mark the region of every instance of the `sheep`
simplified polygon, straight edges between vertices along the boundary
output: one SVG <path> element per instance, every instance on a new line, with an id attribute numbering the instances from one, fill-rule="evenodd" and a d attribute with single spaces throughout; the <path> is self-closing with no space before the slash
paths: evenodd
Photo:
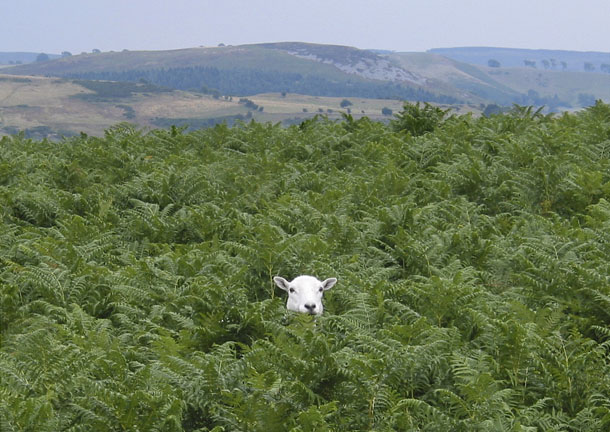
<path id="1" fill-rule="evenodd" d="M 279 276 L 274 277 L 273 280 L 278 287 L 288 292 L 287 309 L 298 312 L 305 313 L 312 315 L 318 315 L 322 314 L 323 310 L 322 300 L 323 292 L 334 286 L 337 281 L 337 278 L 329 278 L 321 282 L 316 278 L 312 276 L 303 275 L 297 277 L 290 282 Z"/>

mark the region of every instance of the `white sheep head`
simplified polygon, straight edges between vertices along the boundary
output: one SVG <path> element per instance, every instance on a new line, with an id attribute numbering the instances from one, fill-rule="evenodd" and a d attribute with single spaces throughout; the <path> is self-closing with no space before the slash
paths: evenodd
<path id="1" fill-rule="evenodd" d="M 337 278 L 329 278 L 321 282 L 316 278 L 312 276 L 303 275 L 297 277 L 290 282 L 283 278 L 278 276 L 272 278 L 278 287 L 288 292 L 287 309 L 290 310 L 315 315 L 322 314 L 323 310 L 322 299 L 324 291 L 328 290 L 337 283 Z"/>

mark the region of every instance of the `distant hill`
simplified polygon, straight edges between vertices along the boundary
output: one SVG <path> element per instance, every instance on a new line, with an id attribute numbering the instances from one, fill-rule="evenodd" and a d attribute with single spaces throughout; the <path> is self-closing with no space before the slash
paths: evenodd
<path id="1" fill-rule="evenodd" d="M 524 94 L 500 83 L 479 67 L 457 61 L 438 55 L 427 53 L 393 53 L 388 56 L 402 66 L 426 78 L 431 85 L 435 85 L 441 92 L 449 92 L 458 98 L 472 104 L 482 104 L 493 103 L 501 105 L 510 105 L 514 103 L 520 103 L 524 101 Z"/>
<path id="2" fill-rule="evenodd" d="M 537 69 L 530 67 L 491 67 L 463 62 L 438 54 L 427 52 L 425 53 L 395 53 L 389 56 L 415 73 L 425 77 L 431 83 L 436 82 L 439 88 L 449 88 L 457 98 L 474 103 L 495 104 L 509 106 L 515 103 L 522 105 L 544 106 L 553 111 L 573 109 L 591 105 L 598 99 L 610 102 L 610 73 L 579 72 Z"/>
<path id="3" fill-rule="evenodd" d="M 433 87 L 427 86 L 426 79 L 395 65 L 385 57 L 372 52 L 349 47 L 298 43 L 280 43 L 206 48 L 196 48 L 166 51 L 130 51 L 75 55 L 48 62 L 16 66 L 4 72 L 14 74 L 53 76 L 86 79 L 125 81 L 144 81 L 181 90 L 208 92 L 217 92 L 224 95 L 243 96 L 272 92 L 284 92 L 333 97 L 359 97 L 420 100 L 443 103 L 455 103 L 459 100 L 450 94 L 441 94 Z"/>
<path id="4" fill-rule="evenodd" d="M 610 73 L 610 53 L 598 52 L 587 52 L 539 49 L 538 50 L 505 48 L 481 47 L 460 47 L 456 48 L 442 48 L 432 49 L 427 52 L 441 55 L 459 61 L 477 65 L 488 66 L 490 60 L 495 60 L 503 67 L 527 67 L 545 70 L 552 70 L 582 72 L 600 72 Z"/>
<path id="5" fill-rule="evenodd" d="M 468 105 L 471 109 L 482 110 L 488 105 L 510 106 L 514 104 L 544 106 L 550 111 L 574 109 L 590 105 L 598 98 L 610 102 L 610 73 L 604 72 L 609 68 L 610 54 L 561 51 L 490 48 L 454 48 L 436 49 L 423 53 L 406 53 L 359 49 L 353 47 L 292 42 L 233 46 L 205 47 L 163 51 L 129 51 L 82 54 L 3 68 L 1 72 L 9 74 L 50 76 L 82 80 L 100 80 L 154 84 L 155 86 L 216 96 L 250 97 L 259 94 L 284 93 L 323 97 L 360 98 L 423 101 L 456 106 Z"/>
<path id="6" fill-rule="evenodd" d="M 332 119 L 338 119 L 349 112 L 355 119 L 366 116 L 374 120 L 387 120 L 402 107 L 402 101 L 361 98 L 337 98 L 275 93 L 236 98 L 173 90 L 143 83 L 91 81 L 45 77 L 0 75 L 0 136 L 23 131 L 27 137 L 54 138 L 73 135 L 82 132 L 99 136 L 104 134 L 104 130 L 120 122 L 129 122 L 144 128 L 167 127 L 172 125 L 194 128 L 208 127 L 220 123 L 232 124 L 239 120 L 281 123 L 286 125 L 297 124 L 318 114 L 322 114 Z"/>
<path id="7" fill-rule="evenodd" d="M 44 53 L 20 52 L 0 52 L 0 65 L 25 64 L 35 62 L 40 54 L 46 54 L 50 60 L 56 59 L 61 57 L 61 55 Z"/>

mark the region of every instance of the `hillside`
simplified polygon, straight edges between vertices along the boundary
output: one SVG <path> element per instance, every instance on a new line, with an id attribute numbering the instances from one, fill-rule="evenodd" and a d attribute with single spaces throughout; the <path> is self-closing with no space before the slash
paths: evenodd
<path id="1" fill-rule="evenodd" d="M 333 66 L 346 73 L 366 78 L 384 81 L 405 82 L 423 86 L 427 84 L 427 79 L 400 66 L 384 55 L 379 55 L 371 51 L 348 47 L 329 45 L 308 44 L 292 42 L 286 43 L 260 44 L 265 48 L 279 50 L 294 56 Z"/>
<path id="2" fill-rule="evenodd" d="M 496 103 L 500 105 L 510 105 L 518 101 L 523 95 L 519 92 L 502 84 L 476 66 L 460 62 L 438 55 L 426 53 L 391 53 L 388 57 L 405 68 L 414 71 L 419 75 L 427 77 L 429 83 L 433 83 L 442 91 L 457 93 L 457 97 L 473 104 L 490 103 Z"/>
<path id="3" fill-rule="evenodd" d="M 460 112 L 468 110 L 480 113 L 487 109 L 495 112 L 513 104 L 544 106 L 545 112 L 571 110 L 592 105 L 598 99 L 610 102 L 610 74 L 521 67 L 493 67 L 468 63 L 433 53 L 406 53 L 376 52 L 349 47 L 286 42 L 282 43 L 159 51 L 114 52 L 69 56 L 50 61 L 3 67 L 0 79 L 0 133 L 12 133 L 24 129 L 29 136 L 61 136 L 84 132 L 99 135 L 107 128 L 121 121 L 129 121 L 146 128 L 188 124 L 194 128 L 251 119 L 289 124 L 323 113 L 333 119 L 340 118 L 341 113 L 349 113 L 358 118 L 365 115 L 375 120 L 388 120 L 387 114 L 400 108 L 403 100 L 433 102 Z M 482 58 L 497 51 L 472 50 Z M 346 98 L 351 105 L 340 106 Z M 114 81 L 99 84 L 95 80 Z"/>
<path id="4" fill-rule="evenodd" d="M 0 421 L 2 431 L 318 432 L 389 431 L 565 431 L 608 432 L 610 422 L 610 106 L 600 103 L 579 112 L 552 117 L 524 107 L 497 116 L 444 116 L 433 108 L 411 106 L 389 125 L 364 119 L 336 122 L 321 118 L 290 127 L 253 122 L 235 127 L 220 126 L 188 132 L 175 128 L 146 132 L 119 124 L 100 137 L 81 135 L 58 142 L 13 136 L 0 138 Z M 324 296 L 324 314 L 317 317 L 286 311 L 286 294 L 272 283 L 276 274 L 291 280 L 302 273 L 339 280 Z"/>
<path id="5" fill-rule="evenodd" d="M 167 51 L 128 51 L 78 55 L 41 63 L 33 63 L 4 69 L 5 73 L 138 82 L 143 81 L 174 89 L 237 96 L 251 96 L 256 94 L 288 92 L 314 96 L 351 97 L 423 101 L 448 104 L 469 104 L 473 107 L 490 104 L 509 106 L 513 104 L 544 106 L 551 110 L 563 110 L 591 105 L 597 99 L 610 101 L 610 74 L 597 72 L 604 70 L 608 54 L 500 49 L 490 48 L 440 49 L 425 53 L 392 53 L 341 46 L 286 42 L 265 44 L 186 49 Z M 578 71 L 577 62 L 590 62 L 592 72 Z M 524 66 L 523 58 L 534 59 L 538 68 Z M 499 67 L 488 67 L 487 61 L 494 56 L 498 58 Z M 548 70 L 541 67 L 542 59 L 549 62 Z"/>
<path id="6" fill-rule="evenodd" d="M 11 134 L 24 130 L 27 136 L 57 138 L 63 135 L 68 136 L 83 132 L 101 137 L 107 128 L 121 122 L 130 122 L 147 129 L 172 125 L 187 126 L 194 128 L 210 126 L 221 122 L 234 123 L 237 119 L 246 121 L 253 119 L 263 122 L 297 123 L 321 113 L 332 119 L 341 118 L 341 113 L 351 112 L 356 119 L 365 115 L 372 119 L 379 120 L 390 118 L 381 112 L 384 108 L 396 111 L 402 106 L 400 101 L 363 98 L 348 98 L 350 106 L 345 106 L 344 98 L 323 97 L 292 94 L 267 93 L 244 98 L 229 98 L 175 90 L 139 83 L 101 82 L 27 76 L 0 75 L 0 135 Z"/>
<path id="7" fill-rule="evenodd" d="M 581 72 L 537 69 L 528 67 L 492 67 L 467 63 L 429 52 L 430 53 L 393 53 L 388 56 L 404 67 L 426 78 L 431 82 L 438 82 L 439 89 L 450 88 L 458 98 L 475 103 L 492 103 L 509 106 L 515 103 L 523 105 L 545 106 L 553 110 L 564 110 L 592 105 L 597 98 L 610 102 L 610 74 L 602 73 Z"/>
<path id="8" fill-rule="evenodd" d="M 0 65 L 8 65 L 23 64 L 28 63 L 35 62 L 39 55 L 44 53 L 20 52 L 0 52 Z M 46 54 L 50 60 L 56 59 L 62 56 L 55 54 Z"/>
<path id="9" fill-rule="evenodd" d="M 353 97 L 422 100 L 444 103 L 458 102 L 452 95 L 439 94 L 434 87 L 427 86 L 425 79 L 391 64 L 386 58 L 365 50 L 339 46 L 304 44 L 263 44 L 231 47 L 199 48 L 165 51 L 114 52 L 73 56 L 47 62 L 16 66 L 5 71 L 6 73 L 134 82 L 144 80 L 159 85 L 181 90 L 202 91 L 216 91 L 224 95 L 241 96 L 273 92 L 284 92 L 306 94 L 314 96 Z"/>
<path id="10" fill-rule="evenodd" d="M 427 52 L 444 56 L 462 62 L 483 66 L 488 66 L 489 60 L 497 60 L 502 67 L 529 67 L 542 70 L 554 70 L 578 72 L 593 72 L 610 73 L 610 52 L 585 52 L 560 50 L 500 48 L 488 47 L 460 47 L 456 48 L 444 48 L 432 49 Z"/>

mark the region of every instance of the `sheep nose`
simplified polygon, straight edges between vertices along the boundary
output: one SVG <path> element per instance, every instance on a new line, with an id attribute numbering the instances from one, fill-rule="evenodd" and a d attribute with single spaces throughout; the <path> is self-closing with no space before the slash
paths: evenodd
<path id="1" fill-rule="evenodd" d="M 311 313 L 315 310 L 316 306 L 316 305 L 312 303 L 308 303 L 304 305 L 307 310 Z"/>

